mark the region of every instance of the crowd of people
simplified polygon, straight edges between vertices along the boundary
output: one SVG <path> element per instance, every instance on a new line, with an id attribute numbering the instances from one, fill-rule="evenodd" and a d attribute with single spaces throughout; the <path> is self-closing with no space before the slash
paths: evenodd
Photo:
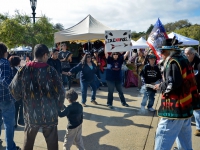
<path id="1" fill-rule="evenodd" d="M 85 50 L 81 55 L 81 60 L 73 64 L 73 55 L 80 56 L 74 51 L 70 51 L 65 42 L 60 45 L 50 53 L 46 45 L 42 44 L 38 44 L 33 48 L 34 60 L 27 62 L 25 66 L 19 67 L 21 59 L 17 56 L 11 56 L 8 58 L 7 48 L 4 43 L 0 43 L 0 99 L 1 120 L 0 123 L 4 122 L 7 148 L 7 150 L 16 150 L 21 149 L 14 143 L 14 130 L 19 125 L 24 125 L 24 141 L 23 150 L 32 150 L 37 133 L 41 127 L 46 141 L 48 150 L 58 150 L 58 133 L 57 129 L 58 121 L 58 117 L 67 117 L 68 123 L 64 139 L 63 150 L 69 150 L 73 143 L 81 150 L 85 149 L 82 138 L 83 107 L 87 107 L 87 89 L 91 86 L 91 103 L 97 106 L 96 96 L 96 92 L 99 87 L 100 73 L 107 67 L 105 74 L 105 78 L 108 92 L 107 101 L 107 107 L 113 109 L 113 99 L 114 87 L 117 90 L 122 106 L 129 107 L 125 99 L 122 88 L 123 77 L 122 76 L 122 66 L 130 55 L 129 51 L 122 53 L 117 52 L 109 53 L 103 51 L 98 40 L 96 46 L 93 52 Z M 177 149 L 192 149 L 191 128 L 191 118 L 194 114 L 196 125 L 196 130 L 195 135 L 200 136 L 200 77 L 200 59 L 194 48 L 190 47 L 184 49 L 185 55 L 178 46 L 179 42 L 175 39 L 167 39 L 159 50 L 161 54 L 162 60 L 158 63 L 157 58 L 152 50 L 145 51 L 141 49 L 131 52 L 135 54 L 129 59 L 135 64 L 137 72 L 138 87 L 139 91 L 143 85 L 145 90 L 141 105 L 141 110 L 145 110 L 146 104 L 148 100 L 147 110 L 152 111 L 156 111 L 153 108 L 156 90 L 162 93 L 161 99 L 161 105 L 157 113 L 161 118 L 157 128 L 155 140 L 155 150 L 170 150 L 175 140 L 177 143 Z M 77 102 L 78 96 L 75 90 L 71 89 L 73 77 L 79 75 L 81 91 L 81 103 Z M 64 104 L 65 97 L 68 101 L 70 105 L 66 106 Z M 91 45 L 88 43 L 85 47 L 89 49 Z"/>

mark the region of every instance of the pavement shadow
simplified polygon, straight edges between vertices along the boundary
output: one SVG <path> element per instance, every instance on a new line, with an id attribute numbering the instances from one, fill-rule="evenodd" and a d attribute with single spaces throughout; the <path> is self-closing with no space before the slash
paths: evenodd
<path id="1" fill-rule="evenodd" d="M 99 96 L 97 92 L 96 97 L 98 99 L 104 99 L 105 101 L 106 103 L 107 101 L 107 96 L 100 95 Z M 126 102 L 128 103 L 129 102 L 136 101 L 138 100 L 127 98 L 125 97 Z M 113 96 L 113 100 L 116 101 L 120 101 L 120 98 L 118 97 Z M 91 96 L 90 92 L 88 95 Z"/>
<path id="2" fill-rule="evenodd" d="M 99 142 L 100 138 L 104 136 L 109 133 L 109 129 L 108 131 L 102 123 L 98 123 L 97 126 L 97 127 L 102 129 L 102 131 L 91 134 L 87 136 L 82 136 L 85 149 L 86 150 L 119 150 L 119 148 L 110 145 L 104 144 L 101 145 Z M 64 137 L 66 132 L 65 130 L 58 130 L 58 140 L 62 142 L 64 141 Z"/>
<path id="3" fill-rule="evenodd" d="M 111 109 L 107 107 L 107 104 L 99 104 L 97 105 L 87 105 L 87 107 L 89 107 L 97 109 L 107 110 L 120 112 L 127 113 L 128 112 L 132 114 L 136 114 L 137 112 L 140 108 L 134 106 L 124 107 L 124 105 L 122 109 L 122 107 L 113 106 L 113 108 Z M 104 107 L 101 107 L 102 106 Z"/>
<path id="4" fill-rule="evenodd" d="M 0 145 L 0 150 L 5 150 L 6 148 L 6 146 L 3 146 L 1 142 Z"/>
<path id="5" fill-rule="evenodd" d="M 125 117 L 127 117 L 125 118 L 131 117 L 135 115 L 142 116 L 150 117 L 154 117 L 156 112 L 155 110 L 155 112 L 151 112 L 146 110 L 145 113 L 141 113 L 141 111 L 140 107 L 131 106 L 122 108 L 120 107 L 113 106 L 113 108 L 112 109 L 108 108 L 106 104 L 99 104 L 97 105 L 87 105 L 87 107 L 92 107 L 92 108 L 105 110 L 114 111 L 125 113 L 127 113 L 123 116 Z M 98 107 L 100 106 L 105 106 L 103 107 Z"/>
<path id="6" fill-rule="evenodd" d="M 15 131 L 24 131 L 24 126 L 17 126 L 17 128 L 15 128 Z"/>
<path id="7" fill-rule="evenodd" d="M 121 126 L 119 127 L 128 126 L 132 126 L 130 125 L 137 126 L 143 128 L 152 128 L 151 126 L 143 124 L 139 124 L 135 123 L 131 120 L 130 120 L 125 117 L 130 117 L 134 115 L 127 114 L 127 116 L 125 113 L 124 117 L 119 117 L 115 116 L 111 117 L 103 116 L 95 114 L 91 114 L 86 112 L 84 112 L 84 119 L 88 120 L 92 120 L 93 121 L 102 123 L 102 125 L 107 126 Z"/>
<path id="8" fill-rule="evenodd" d="M 66 133 L 66 130 L 58 130 L 58 141 L 63 142 L 64 142 L 64 137 Z"/>
<path id="9" fill-rule="evenodd" d="M 109 133 L 109 130 L 106 129 L 103 123 L 99 123 L 98 122 L 97 127 L 102 129 L 102 131 L 91 134 L 87 136 L 83 136 L 83 140 L 85 148 L 85 150 L 118 150 L 120 149 L 112 145 L 102 144 L 102 146 L 99 142 L 101 137 L 102 137 Z"/>

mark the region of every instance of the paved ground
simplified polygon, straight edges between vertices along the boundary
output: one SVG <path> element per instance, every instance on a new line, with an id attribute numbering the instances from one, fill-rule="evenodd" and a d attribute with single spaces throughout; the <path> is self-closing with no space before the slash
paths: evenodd
<path id="1" fill-rule="evenodd" d="M 114 104 L 113 102 L 114 109 L 112 110 L 106 107 L 107 88 L 103 86 L 102 90 L 97 92 L 97 101 L 100 105 L 94 105 L 90 103 L 90 90 L 88 90 L 88 102 L 87 100 L 88 107 L 84 108 L 83 137 L 84 144 L 86 150 L 153 150 L 154 144 L 154 140 L 155 132 L 159 119 L 156 115 L 156 113 L 148 112 L 142 115 L 140 111 L 141 96 L 135 88 L 124 89 L 124 94 L 128 104 L 131 106 L 127 108 L 122 106 L 117 93 L 114 94 Z M 59 119 L 58 131 L 59 137 L 59 149 L 62 149 L 63 138 L 65 134 L 65 130 L 67 123 L 67 118 Z M 46 150 L 46 143 L 40 130 L 37 136 L 35 142 L 34 150 Z M 15 132 L 15 141 L 17 145 L 22 146 L 23 144 L 23 127 L 18 127 Z M 193 150 L 200 150 L 200 137 L 193 136 Z M 3 130 L 1 138 L 3 139 L 2 147 L 0 147 L 0 150 L 5 150 L 4 132 Z M 159 105 L 158 96 L 157 94 L 154 106 L 157 109 Z M 79 94 L 79 102 L 81 97 L 80 94 L 80 88 L 76 88 Z M 194 133 L 195 127 L 194 120 L 193 122 L 192 127 Z M 76 150 L 76 146 L 72 146 L 72 150 Z M 67 106 L 67 101 L 65 103 Z"/>

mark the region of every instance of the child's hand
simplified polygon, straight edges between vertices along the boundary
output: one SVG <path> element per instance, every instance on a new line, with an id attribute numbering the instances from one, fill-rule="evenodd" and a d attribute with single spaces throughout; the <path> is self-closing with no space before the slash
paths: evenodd
<path id="1" fill-rule="evenodd" d="M 67 75 L 70 76 L 73 74 L 71 72 L 67 72 Z"/>

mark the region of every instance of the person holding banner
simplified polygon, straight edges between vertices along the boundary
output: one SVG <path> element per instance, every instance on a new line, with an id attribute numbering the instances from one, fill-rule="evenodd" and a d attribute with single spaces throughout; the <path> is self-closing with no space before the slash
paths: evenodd
<path id="1" fill-rule="evenodd" d="M 129 54 L 129 52 L 128 50 L 125 54 L 120 56 L 118 52 L 113 52 L 110 57 L 107 52 L 105 52 L 105 56 L 107 60 L 107 66 L 106 77 L 108 89 L 108 92 L 107 105 L 111 110 L 113 107 L 113 95 L 114 89 L 115 87 L 118 92 L 121 102 L 123 106 L 127 107 L 130 106 L 126 103 L 125 98 L 122 91 L 122 77 L 121 68 L 124 61 Z"/>

